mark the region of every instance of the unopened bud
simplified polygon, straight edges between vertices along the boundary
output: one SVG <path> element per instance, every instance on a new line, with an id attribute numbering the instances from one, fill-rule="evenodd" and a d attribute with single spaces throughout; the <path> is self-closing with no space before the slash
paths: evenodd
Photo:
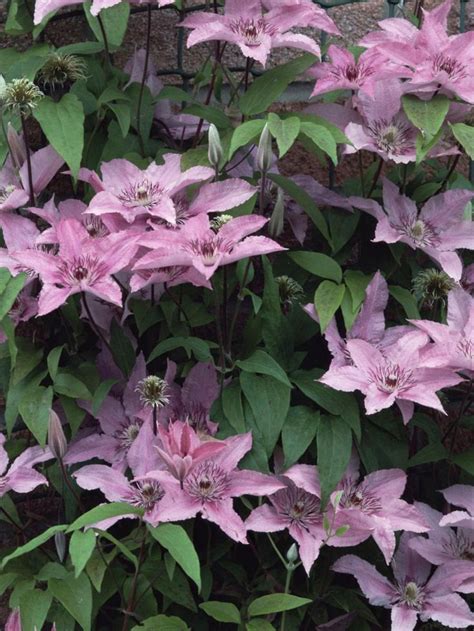
<path id="1" fill-rule="evenodd" d="M 144 404 L 154 408 L 163 407 L 169 403 L 169 399 L 168 392 L 169 388 L 166 381 L 156 376 L 151 375 L 140 381 L 136 389 L 141 395 L 141 400 Z"/>
<path id="2" fill-rule="evenodd" d="M 297 547 L 295 543 L 293 543 L 288 550 L 286 554 L 287 561 L 290 563 L 296 563 L 299 557 L 298 551 Z"/>
<path id="3" fill-rule="evenodd" d="M 16 168 L 20 169 L 26 160 L 26 151 L 24 143 L 20 136 L 9 121 L 7 129 L 7 136 L 8 144 L 10 151 L 11 158 Z"/>
<path id="4" fill-rule="evenodd" d="M 257 168 L 261 173 L 266 174 L 270 169 L 273 162 L 272 139 L 268 124 L 265 124 L 259 139 L 256 158 L 256 164 Z"/>
<path id="5" fill-rule="evenodd" d="M 57 532 L 54 536 L 55 547 L 58 558 L 62 564 L 66 556 L 66 535 L 62 532 Z"/>
<path id="6" fill-rule="evenodd" d="M 285 207 L 284 202 L 284 191 L 280 188 L 278 188 L 277 197 L 271 217 L 268 226 L 268 230 L 271 237 L 275 238 L 281 235 L 283 231 L 284 227 L 284 211 Z"/>
<path id="7" fill-rule="evenodd" d="M 220 137 L 219 132 L 216 126 L 211 123 L 209 127 L 208 134 L 208 159 L 211 165 L 217 170 L 220 166 L 221 162 L 223 158 L 223 150 Z"/>
<path id="8" fill-rule="evenodd" d="M 48 425 L 48 446 L 53 455 L 59 460 L 63 459 L 67 451 L 67 441 L 62 426 L 61 422 L 57 414 L 52 410 L 50 410 Z"/>

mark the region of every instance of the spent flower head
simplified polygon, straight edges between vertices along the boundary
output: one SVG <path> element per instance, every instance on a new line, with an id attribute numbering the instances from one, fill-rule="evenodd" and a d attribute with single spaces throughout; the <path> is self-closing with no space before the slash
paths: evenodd
<path id="1" fill-rule="evenodd" d="M 59 86 L 63 86 L 68 83 L 72 83 L 78 80 L 86 79 L 86 64 L 81 58 L 75 55 L 64 54 L 55 52 L 50 54 L 46 60 L 40 71 L 40 78 L 43 84 L 53 87 Z"/>
<path id="2" fill-rule="evenodd" d="M 210 220 L 210 223 L 211 229 L 217 232 L 227 223 L 231 220 L 233 219 L 232 215 L 226 214 L 221 214 L 217 216 Z"/>
<path id="3" fill-rule="evenodd" d="M 168 394 L 169 386 L 165 380 L 155 375 L 150 375 L 143 379 L 138 383 L 137 390 L 141 396 L 141 400 L 144 404 L 154 408 L 158 408 L 163 407 L 168 404 L 170 400 Z"/>
<path id="4" fill-rule="evenodd" d="M 301 302 L 305 296 L 302 286 L 292 278 L 286 275 L 283 275 L 275 278 L 279 291 L 280 301 L 283 307 L 289 308 L 292 304 Z"/>
<path id="5" fill-rule="evenodd" d="M 18 114 L 29 115 L 44 95 L 43 93 L 33 82 L 26 78 L 22 78 L 13 80 L 7 84 L 2 92 L 2 99 L 4 108 Z"/>
<path id="6" fill-rule="evenodd" d="M 419 302 L 429 307 L 440 301 L 444 303 L 449 293 L 456 285 L 453 279 L 448 276 L 444 271 L 433 268 L 421 271 L 412 280 L 413 292 Z"/>

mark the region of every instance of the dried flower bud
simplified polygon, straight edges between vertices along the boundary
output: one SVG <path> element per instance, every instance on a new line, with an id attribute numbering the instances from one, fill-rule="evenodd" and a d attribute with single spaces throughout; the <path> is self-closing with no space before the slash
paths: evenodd
<path id="1" fill-rule="evenodd" d="M 25 78 L 15 79 L 5 86 L 3 98 L 3 104 L 5 108 L 15 113 L 21 114 L 25 116 L 29 115 L 44 95 L 42 91 L 31 81 Z"/>
<path id="2" fill-rule="evenodd" d="M 46 60 L 40 71 L 40 79 L 43 84 L 53 87 L 58 86 L 63 86 L 67 83 L 72 83 L 78 80 L 86 79 L 86 64 L 79 56 L 57 53 L 51 53 Z"/>
<path id="3" fill-rule="evenodd" d="M 271 167 L 273 162 L 272 139 L 268 124 L 265 124 L 259 140 L 256 157 L 256 164 L 257 168 L 262 174 L 266 174 Z"/>
<path id="4" fill-rule="evenodd" d="M 10 151 L 11 158 L 16 168 L 19 170 L 26 160 L 26 151 L 24 143 L 20 136 L 9 121 L 7 129 L 7 138 Z"/>
<path id="5" fill-rule="evenodd" d="M 456 285 L 455 281 L 451 278 L 443 271 L 432 268 L 421 272 L 414 278 L 412 284 L 413 288 L 413 292 L 418 301 L 427 306 L 431 306 L 436 302 L 440 301 L 444 302 L 448 294 Z"/>
<path id="6" fill-rule="evenodd" d="M 223 158 L 223 150 L 220 137 L 219 132 L 216 126 L 211 123 L 209 127 L 208 134 L 208 159 L 210 163 L 215 169 L 219 169 L 221 162 Z"/>
<path id="7" fill-rule="evenodd" d="M 66 545 L 67 543 L 65 534 L 62 532 L 57 532 L 54 536 L 55 547 L 58 558 L 62 564 L 66 556 Z"/>
<path id="8" fill-rule="evenodd" d="M 284 227 L 284 212 L 285 208 L 284 199 L 284 191 L 280 188 L 278 188 L 277 197 L 271 217 L 268 226 L 268 230 L 271 237 L 275 238 L 281 235 L 283 231 Z"/>
<path id="9" fill-rule="evenodd" d="M 63 459 L 67 451 L 67 441 L 62 426 L 61 422 L 57 414 L 52 410 L 50 410 L 48 426 L 48 446 L 53 455 L 59 460 Z"/>
<path id="10" fill-rule="evenodd" d="M 230 215 L 226 214 L 222 214 L 215 217 L 210 221 L 210 225 L 211 229 L 217 232 L 219 231 L 221 227 L 234 218 Z"/>
<path id="11" fill-rule="evenodd" d="M 292 564 L 296 563 L 299 557 L 297 546 L 294 542 L 289 548 L 286 554 L 287 561 Z"/>
<path id="12" fill-rule="evenodd" d="M 281 304 L 285 307 L 290 307 L 292 304 L 301 302 L 303 299 L 305 294 L 303 289 L 299 283 L 290 277 L 285 275 L 274 278 L 278 285 Z"/>
<path id="13" fill-rule="evenodd" d="M 141 400 L 144 404 L 154 408 L 163 407 L 169 403 L 169 399 L 168 392 L 169 388 L 166 381 L 156 376 L 151 375 L 140 381 L 137 387 L 137 391 L 141 394 Z"/>

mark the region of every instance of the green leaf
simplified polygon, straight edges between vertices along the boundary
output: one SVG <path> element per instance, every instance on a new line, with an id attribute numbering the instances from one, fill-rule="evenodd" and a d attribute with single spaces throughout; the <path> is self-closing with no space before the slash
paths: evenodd
<path id="1" fill-rule="evenodd" d="M 118 516 L 133 515 L 137 515 L 141 516 L 143 513 L 143 509 L 134 507 L 129 504 L 122 502 L 112 502 L 112 503 L 100 505 L 90 510 L 82 515 L 71 524 L 67 529 L 68 533 L 81 529 L 86 526 L 89 526 L 103 520 Z"/>
<path id="2" fill-rule="evenodd" d="M 135 351 L 132 343 L 129 338 L 124 332 L 122 328 L 114 318 L 111 327 L 111 336 L 110 343 L 112 350 L 114 361 L 126 377 L 130 376 L 136 362 Z"/>
<path id="3" fill-rule="evenodd" d="M 96 540 L 96 535 L 92 529 L 84 531 L 77 530 L 73 532 L 69 545 L 69 552 L 73 566 L 74 566 L 76 579 L 81 574 L 90 558 L 95 548 Z"/>
<path id="4" fill-rule="evenodd" d="M 158 344 L 151 353 L 147 361 L 149 363 L 158 357 L 170 351 L 181 347 L 185 349 L 189 358 L 192 352 L 198 361 L 208 361 L 212 359 L 210 348 L 215 348 L 218 346 L 214 343 L 210 342 L 194 337 L 176 337 L 166 339 Z"/>
<path id="5" fill-rule="evenodd" d="M 53 389 L 50 387 L 46 388 L 42 386 L 35 386 L 28 389 L 23 396 L 19 404 L 18 410 L 25 424 L 38 442 L 40 446 L 44 447 L 46 443 L 50 409 L 51 411 L 53 396 Z"/>
<path id="6" fill-rule="evenodd" d="M 338 162 L 337 155 L 337 145 L 335 140 L 331 133 L 324 126 L 308 122 L 302 122 L 301 124 L 300 133 L 303 134 L 313 142 L 318 147 L 328 155 L 336 166 Z"/>
<path id="7" fill-rule="evenodd" d="M 319 471 L 321 488 L 321 505 L 325 506 L 331 493 L 341 479 L 350 459 L 352 447 L 352 433 L 350 428 L 342 418 L 335 416 L 322 418 L 319 424 L 317 434 L 318 460 L 317 462 Z"/>
<path id="8" fill-rule="evenodd" d="M 76 377 L 66 372 L 59 371 L 54 380 L 54 390 L 59 394 L 72 398 L 91 400 L 91 394 L 85 384 Z"/>
<path id="9" fill-rule="evenodd" d="M 405 311 L 407 318 L 414 319 L 421 319 L 416 300 L 412 293 L 408 290 L 402 287 L 393 285 L 389 287 L 389 293 L 401 304 Z"/>
<path id="10" fill-rule="evenodd" d="M 435 442 L 427 445 L 418 451 L 408 462 L 407 466 L 411 467 L 429 463 L 438 462 L 447 458 L 448 454 L 447 450 L 441 442 Z"/>
<path id="11" fill-rule="evenodd" d="M 314 275 L 322 278 L 331 280 L 339 284 L 342 279 L 342 270 L 339 264 L 332 258 L 324 254 L 320 253 L 304 251 L 295 251 L 288 254 L 289 257 L 302 268 Z"/>
<path id="12" fill-rule="evenodd" d="M 49 97 L 44 97 L 33 111 L 34 116 L 40 125 L 48 141 L 53 147 L 64 159 L 71 171 L 74 178 L 76 178 L 81 164 L 82 155 L 84 144 L 84 112 L 82 103 L 75 94 L 68 93 L 63 96 L 60 101 L 54 101 Z"/>
<path id="13" fill-rule="evenodd" d="M 203 119 L 215 125 L 221 129 L 225 129 L 231 127 L 231 120 L 226 116 L 222 110 L 212 106 L 200 104 L 192 104 L 182 110 L 183 113 L 195 116 Z"/>
<path id="14" fill-rule="evenodd" d="M 24 592 L 20 597 L 19 601 L 21 618 L 21 631 L 35 631 L 38 629 L 42 629 L 52 601 L 52 595 L 46 591 L 38 589 Z"/>
<path id="15" fill-rule="evenodd" d="M 331 245 L 331 239 L 326 221 L 323 215 L 314 202 L 310 195 L 294 182 L 290 179 L 280 175 L 268 173 L 267 177 L 277 184 L 281 188 L 301 207 L 310 218 L 319 231 L 325 238 L 327 242 Z"/>
<path id="16" fill-rule="evenodd" d="M 451 457 L 451 461 L 472 476 L 474 476 L 474 448 L 471 449 L 462 453 L 457 454 Z"/>
<path id="17" fill-rule="evenodd" d="M 450 105 L 450 101 L 446 96 L 440 95 L 436 95 L 429 101 L 420 99 L 413 95 L 404 95 L 402 99 L 403 108 L 409 120 L 419 129 L 425 134 L 430 137 L 435 136 L 441 127 L 444 121 Z"/>
<path id="18" fill-rule="evenodd" d="M 108 379 L 100 383 L 96 391 L 93 396 L 92 401 L 92 413 L 94 416 L 97 415 L 101 407 L 111 388 L 117 383 L 117 379 Z"/>
<path id="19" fill-rule="evenodd" d="M 282 439 L 283 451 L 285 459 L 284 464 L 284 470 L 295 464 L 298 460 L 306 451 L 315 437 L 320 421 L 320 413 L 306 406 L 298 406 L 290 408 L 282 430 Z"/>
<path id="20" fill-rule="evenodd" d="M 58 369 L 60 359 L 62 352 L 64 348 L 64 344 L 60 346 L 56 347 L 50 351 L 47 358 L 47 362 L 49 373 L 53 381 L 56 377 Z"/>
<path id="21" fill-rule="evenodd" d="M 290 396 L 290 388 L 283 386 L 280 382 L 269 376 L 257 376 L 243 371 L 240 375 L 240 383 L 244 394 L 254 415 L 256 425 L 261 435 L 268 458 L 271 455 L 277 442 L 289 408 Z"/>
<path id="22" fill-rule="evenodd" d="M 244 433 L 247 429 L 243 410 L 241 389 L 238 381 L 234 381 L 225 387 L 222 394 L 222 406 L 225 416 L 236 433 Z"/>
<path id="23" fill-rule="evenodd" d="M 29 553 L 45 543 L 57 533 L 66 531 L 67 525 L 57 525 L 48 529 L 36 537 L 35 537 L 22 546 L 18 547 L 11 553 L 5 556 L 2 561 L 1 566 L 2 570 L 6 566 L 8 562 Z"/>
<path id="24" fill-rule="evenodd" d="M 291 610 L 306 605 L 311 604 L 313 601 L 307 598 L 303 598 L 283 593 L 271 594 L 260 597 L 251 602 L 248 609 L 249 616 L 260 616 Z"/>
<path id="25" fill-rule="evenodd" d="M 338 285 L 330 281 L 323 281 L 316 290 L 314 298 L 314 305 L 319 318 L 321 332 L 325 331 L 329 323 L 342 303 L 345 291 L 345 285 Z"/>
<path id="26" fill-rule="evenodd" d="M 130 11 L 130 7 L 128 3 L 119 3 L 117 5 L 101 10 L 100 15 L 106 34 L 110 51 L 113 52 L 120 47 L 123 41 L 127 28 Z M 99 42 L 103 44 L 104 42 L 102 33 L 98 18 L 91 15 L 90 10 L 91 2 L 83 2 L 86 17 L 90 27 Z"/>
<path id="27" fill-rule="evenodd" d="M 279 151 L 279 157 L 282 158 L 294 143 L 300 131 L 300 121 L 298 117 L 292 116 L 288 118 L 282 119 L 276 114 L 272 113 L 269 113 L 268 118 L 268 127 L 272 135 L 275 139 L 277 143 Z"/>
<path id="28" fill-rule="evenodd" d="M 131 109 L 129 104 L 108 103 L 107 106 L 112 110 L 116 117 L 120 127 L 122 135 L 125 139 L 130 129 L 131 119 Z"/>
<path id="29" fill-rule="evenodd" d="M 226 602 L 216 601 L 208 601 L 199 605 L 200 608 L 208 615 L 219 622 L 239 624 L 241 623 L 241 619 L 240 612 L 234 604 Z"/>
<path id="30" fill-rule="evenodd" d="M 462 146 L 471 160 L 474 160 L 474 127 L 463 123 L 450 124 L 450 126 L 452 131 L 456 139 Z"/>
<path id="31" fill-rule="evenodd" d="M 268 621 L 261 618 L 255 618 L 246 623 L 245 627 L 246 631 L 275 631 L 275 627 Z"/>
<path id="32" fill-rule="evenodd" d="M 142 624 L 138 626 L 134 626 L 131 631 L 189 631 L 189 628 L 183 620 L 175 616 L 158 615 L 144 620 Z"/>
<path id="33" fill-rule="evenodd" d="M 268 375 L 279 381 L 284 385 L 293 388 L 285 372 L 275 360 L 263 350 L 257 349 L 250 357 L 244 360 L 239 360 L 234 363 L 244 371 L 250 373 L 254 373 Z"/>
<path id="34" fill-rule="evenodd" d="M 201 587 L 201 576 L 199 559 L 195 549 L 194 545 L 185 530 L 179 525 L 168 523 L 164 523 L 154 528 L 149 526 L 149 530 L 152 535 L 171 555 L 183 570 L 195 583 L 200 591 Z"/>
<path id="35" fill-rule="evenodd" d="M 59 601 L 73 618 L 77 621 L 83 631 L 91 631 L 92 599 L 92 589 L 91 584 L 85 573 L 76 578 L 71 572 L 66 578 L 58 579 L 51 578 L 48 583 L 49 589 L 55 599 Z"/>
<path id="36" fill-rule="evenodd" d="M 26 274 L 22 273 L 14 277 L 10 277 L 0 296 L 0 320 L 2 320 L 10 311 L 17 297 L 24 285 L 26 277 Z"/>
<path id="37" fill-rule="evenodd" d="M 240 98 L 239 105 L 241 112 L 249 117 L 266 111 L 271 104 L 279 97 L 293 80 L 315 63 L 316 59 L 312 54 L 306 54 L 289 62 L 267 71 L 260 77 L 255 80 L 244 95 Z"/>
<path id="38" fill-rule="evenodd" d="M 256 119 L 245 122 L 239 125 L 233 132 L 229 151 L 229 161 L 237 150 L 242 147 L 253 141 L 256 143 L 265 125 L 265 120 L 261 119 Z"/>

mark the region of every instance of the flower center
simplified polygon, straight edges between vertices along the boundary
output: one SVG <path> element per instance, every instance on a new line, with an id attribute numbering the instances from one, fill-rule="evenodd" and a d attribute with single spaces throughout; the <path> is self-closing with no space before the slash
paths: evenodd
<path id="1" fill-rule="evenodd" d="M 233 247 L 231 243 L 224 241 L 221 237 L 215 236 L 217 237 L 209 237 L 205 239 L 196 239 L 189 242 L 188 249 L 194 254 L 200 257 L 204 266 L 211 267 L 216 264 L 219 255 L 231 251 Z"/>
<path id="2" fill-rule="evenodd" d="M 8 185 L 4 187 L 0 187 L 0 203 L 4 203 L 10 196 L 14 191 L 16 187 L 13 185 Z"/>
<path id="3" fill-rule="evenodd" d="M 389 394 L 396 392 L 403 392 L 412 386 L 414 382 L 412 370 L 403 368 L 396 364 L 387 363 L 387 365 L 379 366 L 373 371 L 371 376 L 379 390 Z"/>
<path id="4" fill-rule="evenodd" d="M 108 230 L 100 218 L 100 217 L 92 215 L 83 215 L 85 218 L 85 227 L 88 233 L 92 238 L 96 238 L 103 237 L 109 234 Z"/>
<path id="5" fill-rule="evenodd" d="M 140 430 L 140 424 L 136 423 L 132 423 L 127 426 L 122 428 L 116 432 L 115 432 L 114 436 L 119 442 L 121 450 L 128 450 L 131 446 L 137 437 Z"/>
<path id="6" fill-rule="evenodd" d="M 415 582 L 407 582 L 400 590 L 400 602 L 405 604 L 412 609 L 421 610 L 423 605 L 424 597 L 424 592 L 423 588 L 418 586 Z"/>
<path id="7" fill-rule="evenodd" d="M 401 231 L 413 240 L 415 247 L 424 246 L 435 246 L 439 244 L 439 237 L 437 232 L 429 223 L 419 219 L 410 224 L 407 222 L 401 227 Z"/>
<path id="8" fill-rule="evenodd" d="M 458 532 L 454 535 L 454 531 L 450 531 L 450 537 L 443 541 L 442 548 L 455 559 L 474 561 L 474 539 L 466 536 L 463 532 L 458 530 Z"/>
<path id="9" fill-rule="evenodd" d="M 470 339 L 466 338 L 462 338 L 458 343 L 456 348 L 458 352 L 459 352 L 467 358 L 472 360 L 474 357 L 474 341 Z"/>
<path id="10" fill-rule="evenodd" d="M 207 461 L 200 464 L 189 473 L 184 482 L 184 489 L 190 496 L 205 502 L 212 502 L 219 501 L 225 498 L 229 484 L 228 474 L 220 467 L 211 461 Z"/>
<path id="11" fill-rule="evenodd" d="M 160 484 L 155 480 L 144 480 L 142 481 L 132 481 L 129 496 L 124 499 L 132 505 L 141 508 L 143 508 L 146 512 L 150 511 L 163 496 L 164 492 Z"/>
<path id="12" fill-rule="evenodd" d="M 71 260 L 63 261 L 57 269 L 61 273 L 64 286 L 81 285 L 85 283 L 90 285 L 103 275 L 100 262 L 97 257 L 90 255 L 83 256 L 75 257 Z"/>
<path id="13" fill-rule="evenodd" d="M 258 19 L 250 18 L 240 18 L 232 21 L 230 27 L 232 31 L 244 39 L 245 44 L 250 47 L 259 46 L 262 42 L 264 34 L 271 36 L 275 34 L 276 28 L 267 23 L 263 17 Z"/>
<path id="14" fill-rule="evenodd" d="M 440 53 L 433 59 L 433 70 L 436 72 L 444 72 L 453 80 L 458 80 L 466 78 L 468 74 L 466 66 L 455 58 Z"/>
<path id="15" fill-rule="evenodd" d="M 270 499 L 279 514 L 305 528 L 322 523 L 322 516 L 320 502 L 319 498 L 295 486 L 290 486 L 285 489 L 283 489 L 274 494 Z"/>
<path id="16" fill-rule="evenodd" d="M 351 481 L 343 481 L 343 494 L 340 501 L 340 506 L 344 508 L 356 508 L 367 514 L 372 514 L 376 513 L 382 509 L 382 507 L 380 499 L 368 492 L 363 483 L 357 484 Z"/>
<path id="17" fill-rule="evenodd" d="M 368 131 L 372 136 L 378 148 L 388 154 L 398 156 L 414 149 L 414 140 L 413 131 L 409 125 L 401 121 L 387 121 L 382 119 L 374 122 L 368 125 Z"/>
<path id="18" fill-rule="evenodd" d="M 140 182 L 134 184 L 122 190 L 118 197 L 122 204 L 128 208 L 136 208 L 140 207 L 148 209 L 158 204 L 163 194 L 162 188 L 157 184 L 152 183 L 145 179 Z"/>

